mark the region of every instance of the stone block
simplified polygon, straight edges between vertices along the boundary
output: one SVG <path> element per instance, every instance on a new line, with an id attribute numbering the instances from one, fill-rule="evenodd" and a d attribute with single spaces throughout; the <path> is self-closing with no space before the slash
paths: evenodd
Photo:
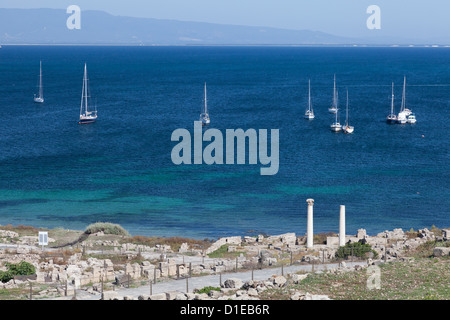
<path id="1" fill-rule="evenodd" d="M 166 300 L 175 300 L 175 299 L 179 292 L 174 291 L 170 291 L 165 293 L 166 295 Z"/>
<path id="2" fill-rule="evenodd" d="M 118 293 L 115 291 L 104 291 L 102 295 L 102 300 L 113 300 L 118 298 Z"/>
<path id="3" fill-rule="evenodd" d="M 287 281 L 287 279 L 283 276 L 278 276 L 273 279 L 274 286 L 275 285 L 280 286 L 280 287 L 284 285 Z"/>
<path id="4" fill-rule="evenodd" d="M 227 288 L 236 289 L 240 289 L 242 287 L 243 283 L 244 282 L 240 279 L 236 278 L 229 278 L 231 279 L 227 279 L 224 283 L 224 287 Z"/>
<path id="5" fill-rule="evenodd" d="M 160 294 L 155 294 L 150 296 L 150 300 L 166 300 L 166 294 L 164 293 L 158 293 Z"/>
<path id="6" fill-rule="evenodd" d="M 436 257 L 440 257 L 449 256 L 450 254 L 450 247 L 437 247 L 433 249 L 433 255 Z"/>
<path id="7" fill-rule="evenodd" d="M 326 240 L 326 245 L 329 246 L 338 246 L 339 244 L 339 237 L 327 237 Z"/>

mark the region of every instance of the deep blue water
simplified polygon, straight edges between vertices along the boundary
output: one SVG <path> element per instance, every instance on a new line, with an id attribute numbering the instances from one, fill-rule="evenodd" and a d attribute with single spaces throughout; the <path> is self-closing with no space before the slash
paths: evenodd
<path id="1" fill-rule="evenodd" d="M 314 232 L 338 231 L 339 204 L 346 204 L 348 234 L 364 228 L 371 234 L 394 228 L 450 227 L 449 210 L 450 48 L 299 48 L 265 47 L 95 47 L 6 46 L 0 50 L 0 223 L 83 229 L 92 222 L 103 221 L 119 223 L 133 234 L 203 238 L 237 235 L 306 233 L 306 198 L 314 198 Z M 280 169 L 276 176 L 260 176 L 261 165 L 173 165 L 170 155 L 175 142 L 171 142 L 171 134 L 177 127 L 192 131 L 201 109 L 204 81 L 207 81 L 211 129 L 280 129 Z M 333 119 L 327 110 L 331 102 L 334 72 L 342 101 L 347 88 L 350 96 L 350 123 L 356 127 L 353 135 L 335 134 L 328 129 Z M 399 109 L 404 74 L 407 78 L 407 105 L 416 113 L 418 121 L 415 125 L 387 125 L 384 120 L 390 109 L 391 82 L 395 82 L 396 109 Z M 87 62 L 92 96 L 97 100 L 99 119 L 95 124 L 78 125 L 84 61 Z M 45 104 L 33 104 L 40 59 L 43 64 Z M 307 101 L 307 86 L 310 77 L 316 119 L 309 122 L 303 119 Z"/>

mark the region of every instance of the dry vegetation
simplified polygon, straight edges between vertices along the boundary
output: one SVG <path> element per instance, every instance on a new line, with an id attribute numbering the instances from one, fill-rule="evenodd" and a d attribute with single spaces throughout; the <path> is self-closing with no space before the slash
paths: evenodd
<path id="1" fill-rule="evenodd" d="M 336 274 L 330 273 L 314 274 L 297 284 L 292 284 L 280 289 L 267 290 L 261 295 L 261 299 L 278 300 L 285 300 L 290 298 L 290 293 L 293 289 L 313 294 L 326 295 L 335 300 L 450 300 L 450 257 L 433 258 L 433 249 L 437 246 L 441 247 L 450 246 L 450 242 L 442 242 L 430 241 L 407 253 L 413 260 L 400 262 L 399 261 L 387 263 L 380 265 L 381 275 L 381 288 L 369 290 L 367 286 L 369 275 L 365 269 L 358 271 L 347 272 Z"/>
<path id="2" fill-rule="evenodd" d="M 38 232 L 41 231 L 48 231 L 48 229 L 36 228 L 32 226 L 19 225 L 15 226 L 8 224 L 9 225 L 0 226 L 0 229 L 3 230 L 12 231 L 16 232 L 21 236 L 37 236 Z"/>
<path id="3" fill-rule="evenodd" d="M 321 274 L 310 276 L 297 285 L 292 286 L 296 289 L 314 294 L 328 295 L 331 299 L 358 300 L 411 300 L 438 299 L 445 300 L 450 299 L 450 266 L 448 258 L 420 258 L 412 262 L 399 262 L 383 264 L 380 266 L 381 270 L 381 288 L 369 290 L 367 286 L 368 275 L 366 270 L 342 273 L 343 274 Z M 282 292 L 272 294 L 280 296 Z"/>
<path id="4" fill-rule="evenodd" d="M 57 240 L 51 244 L 50 242 L 50 247 L 58 247 L 65 244 L 76 241 L 83 233 L 83 231 L 71 230 L 60 228 L 51 229 L 41 228 L 37 228 L 32 226 L 18 225 L 14 226 L 10 224 L 6 225 L 0 226 L 0 230 L 4 230 L 11 231 L 18 233 L 20 237 L 29 236 L 33 236 L 37 237 L 40 230 L 41 231 L 47 231 L 50 238 Z"/>
<path id="5" fill-rule="evenodd" d="M 151 237 L 139 236 L 135 236 L 122 241 L 124 242 L 144 245 L 148 246 L 153 247 L 157 245 L 169 245 L 173 251 L 178 251 L 182 243 L 187 243 L 191 247 L 204 250 L 210 246 L 211 242 L 207 239 L 203 240 L 198 240 L 180 237 Z"/>

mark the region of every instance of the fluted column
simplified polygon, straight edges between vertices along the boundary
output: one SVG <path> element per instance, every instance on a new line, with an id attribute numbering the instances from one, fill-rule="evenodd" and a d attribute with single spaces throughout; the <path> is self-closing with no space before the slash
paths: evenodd
<path id="1" fill-rule="evenodd" d="M 340 205 L 340 210 L 339 229 L 339 246 L 345 246 L 345 232 L 346 234 L 345 227 L 345 205 Z"/>
<path id="2" fill-rule="evenodd" d="M 312 249 L 313 247 L 313 211 L 314 199 L 307 199 L 308 206 L 307 215 L 307 248 Z"/>

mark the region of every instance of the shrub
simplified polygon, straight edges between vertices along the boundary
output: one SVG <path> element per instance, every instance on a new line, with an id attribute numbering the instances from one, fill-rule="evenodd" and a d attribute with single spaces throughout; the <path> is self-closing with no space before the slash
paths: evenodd
<path id="1" fill-rule="evenodd" d="M 205 287 L 201 289 L 196 290 L 195 292 L 200 294 L 204 293 L 208 294 L 212 291 L 218 291 L 222 290 L 218 287 L 206 286 L 208 287 Z"/>
<path id="2" fill-rule="evenodd" d="M 36 273 L 35 267 L 31 264 L 25 261 L 23 261 L 18 264 L 13 264 L 7 263 L 6 265 L 9 271 L 13 273 L 15 275 L 31 275 Z"/>
<path id="3" fill-rule="evenodd" d="M 360 242 L 355 242 L 353 243 L 348 243 L 344 246 L 339 248 L 336 253 L 336 257 L 344 259 L 351 255 L 359 257 L 364 257 L 367 253 L 372 252 L 375 258 L 378 256 L 377 252 L 372 249 L 370 244 L 364 244 Z"/>
<path id="4" fill-rule="evenodd" d="M 86 234 L 91 234 L 96 233 L 101 231 L 105 233 L 106 234 L 129 236 L 129 233 L 122 227 L 118 224 L 109 223 L 105 222 L 98 222 L 88 226 L 85 231 Z"/>
<path id="5" fill-rule="evenodd" d="M 8 263 L 5 264 L 8 269 L 8 271 L 0 271 L 0 281 L 4 283 L 8 282 L 9 281 L 15 277 L 13 276 L 20 275 L 32 275 L 36 273 L 35 267 L 31 264 L 27 262 L 23 261 L 18 264 L 14 264 Z"/>
<path id="6" fill-rule="evenodd" d="M 5 283 L 11 280 L 12 278 L 13 280 L 14 275 L 9 271 L 0 271 L 0 281 L 3 283 Z"/>

